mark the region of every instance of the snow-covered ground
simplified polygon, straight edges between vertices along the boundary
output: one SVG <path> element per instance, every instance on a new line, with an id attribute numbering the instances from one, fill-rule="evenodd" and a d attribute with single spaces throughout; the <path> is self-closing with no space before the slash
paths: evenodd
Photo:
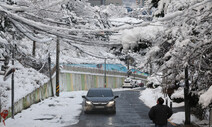
<path id="1" fill-rule="evenodd" d="M 6 127 L 28 127 L 29 125 L 32 127 L 47 127 L 45 126 L 57 127 L 75 124 L 79 121 L 77 116 L 79 116 L 82 110 L 82 106 L 81 104 L 83 100 L 81 96 L 86 95 L 87 91 L 75 91 L 73 92 L 62 92 L 59 97 L 51 97 L 37 104 L 32 105 L 31 107 L 15 115 L 15 119 L 10 118 L 6 120 Z M 159 96 L 163 96 L 161 92 L 161 88 L 159 87 L 155 89 L 151 89 L 147 88 L 146 90 L 142 91 L 140 95 L 141 95 L 140 98 L 146 105 L 150 107 L 156 104 L 156 101 Z M 182 124 L 185 119 L 184 114 L 186 113 L 182 112 L 178 112 L 178 113 L 173 114 L 170 119 L 171 123 Z M 195 123 L 200 121 L 195 117 L 196 116 L 191 115 L 191 121 Z M 179 104 L 173 103 L 173 107 L 179 106 L 183 106 L 183 103 Z M 119 88 L 120 89 L 115 89 L 112 91 L 120 91 L 127 90 L 129 89 L 125 89 Z M 1 123 L 1 126 L 3 126 L 3 123 Z"/>
<path id="2" fill-rule="evenodd" d="M 16 61 L 14 66 L 17 68 L 14 74 L 14 102 L 16 102 L 20 99 L 24 97 L 28 94 L 32 92 L 43 85 L 47 82 L 48 82 L 49 78 L 43 74 L 40 73 L 34 69 L 30 68 L 25 68 L 20 64 L 17 62 Z M 11 77 L 10 77 L 5 81 L 3 81 L 3 77 L 1 74 L 0 79 L 0 95 L 2 110 L 8 110 L 11 105 L 11 88 L 12 90 L 11 83 Z M 12 66 L 11 64 L 10 66 Z"/>

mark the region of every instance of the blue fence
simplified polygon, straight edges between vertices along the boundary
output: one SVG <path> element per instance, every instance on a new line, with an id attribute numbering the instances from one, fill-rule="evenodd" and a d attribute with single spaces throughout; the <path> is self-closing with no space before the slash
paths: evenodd
<path id="1" fill-rule="evenodd" d="M 106 64 L 106 70 L 109 71 L 117 71 L 127 73 L 128 71 L 128 70 L 124 65 L 120 64 Z M 65 64 L 68 66 L 82 67 L 91 68 L 96 68 L 103 69 L 104 71 L 105 67 L 105 64 Z M 130 71 L 134 74 L 138 74 L 146 76 L 148 76 L 148 74 L 140 71 L 136 69 L 130 69 Z"/>

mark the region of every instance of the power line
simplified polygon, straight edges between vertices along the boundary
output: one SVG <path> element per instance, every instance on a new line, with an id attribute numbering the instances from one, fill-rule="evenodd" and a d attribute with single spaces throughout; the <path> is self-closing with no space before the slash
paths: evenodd
<path id="1" fill-rule="evenodd" d="M 103 59 L 119 59 L 117 58 L 107 57 L 103 57 L 97 56 L 93 54 L 86 52 L 77 46 L 72 44 L 68 42 L 66 42 L 75 48 L 88 55 L 96 58 Z"/>

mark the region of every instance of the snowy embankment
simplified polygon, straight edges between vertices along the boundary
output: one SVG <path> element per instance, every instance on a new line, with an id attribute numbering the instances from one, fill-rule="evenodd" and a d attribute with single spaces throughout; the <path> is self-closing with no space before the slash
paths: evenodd
<path id="1" fill-rule="evenodd" d="M 20 99 L 24 97 L 28 94 L 32 92 L 36 89 L 39 88 L 48 82 L 49 78 L 46 76 L 31 68 L 25 68 L 20 64 L 16 62 L 15 63 L 15 67 L 17 68 L 14 74 L 14 103 L 18 101 Z M 11 78 L 9 78 L 5 81 L 3 81 L 3 76 L 0 76 L 0 94 L 2 110 L 8 110 L 11 105 L 11 92 L 12 88 L 11 83 Z"/>
<path id="2" fill-rule="evenodd" d="M 145 90 L 141 92 L 141 94 L 140 99 L 149 107 L 151 107 L 155 105 L 157 100 L 159 97 L 163 97 L 164 99 L 164 94 L 160 91 L 162 91 L 162 87 L 159 87 L 155 89 L 148 88 Z M 184 102 L 180 103 L 173 103 L 173 107 L 180 107 L 184 106 Z M 168 102 L 172 102 L 171 101 L 167 96 Z"/>
<path id="3" fill-rule="evenodd" d="M 156 105 L 156 102 L 159 97 L 163 97 L 164 99 L 164 94 L 162 93 L 162 89 L 163 88 L 159 87 L 155 89 L 148 88 L 141 92 L 140 94 L 140 98 L 148 107 L 152 107 L 152 106 Z M 169 120 L 173 123 L 179 124 L 183 124 L 185 120 L 185 112 L 176 112 L 178 113 L 174 113 Z M 184 106 L 184 102 L 178 104 L 173 102 L 173 107 L 179 107 Z M 193 115 L 191 115 L 191 122 L 197 123 L 195 122 L 200 121 Z M 168 97 L 168 103 L 169 105 L 169 101 L 170 103 L 171 101 Z M 181 92 L 180 90 L 179 92 Z"/>
<path id="4" fill-rule="evenodd" d="M 86 91 L 76 91 L 72 92 L 64 92 L 60 93 L 60 97 L 51 97 L 40 102 L 40 103 L 32 105 L 31 107 L 27 109 L 16 115 L 14 119 L 8 118 L 5 123 L 7 127 L 29 127 L 30 124 L 30 127 L 48 127 L 46 126 L 53 127 L 57 127 L 70 125 L 75 124 L 78 122 L 78 118 L 75 117 L 81 113 L 82 105 L 81 106 L 82 101 L 83 101 L 81 96 L 86 94 Z M 1 122 L 0 126 L 3 124 Z"/>

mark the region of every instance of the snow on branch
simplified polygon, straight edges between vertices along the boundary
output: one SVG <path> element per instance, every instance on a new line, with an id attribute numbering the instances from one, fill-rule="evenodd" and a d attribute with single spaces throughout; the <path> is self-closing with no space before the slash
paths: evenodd
<path id="1" fill-rule="evenodd" d="M 16 14 L 10 12 L 6 10 L 1 7 L 0 8 L 0 12 L 3 12 L 7 18 L 11 20 L 16 26 L 16 28 L 19 28 L 20 30 L 21 31 L 25 33 L 26 36 L 33 40 L 35 40 L 35 38 L 34 38 L 25 32 L 23 30 L 23 29 L 20 29 L 22 27 L 16 25 L 19 23 L 23 26 L 25 25 L 32 29 L 31 31 L 34 30 L 45 32 L 45 33 L 53 35 L 66 39 L 74 41 L 76 41 L 80 42 L 84 44 L 93 44 L 100 45 L 104 44 L 103 41 L 88 40 L 87 38 L 83 37 L 84 34 L 88 34 L 95 35 L 103 31 L 107 31 L 108 33 L 108 30 L 92 30 L 82 29 L 76 30 L 78 29 L 72 29 L 55 26 L 52 26 L 44 24 L 40 22 L 38 22 L 31 20 L 27 19 Z M 73 33 L 82 33 L 81 36 L 71 35 Z M 43 39 L 42 41 L 44 41 Z M 46 39 L 45 41 L 47 41 Z"/>
<path id="2" fill-rule="evenodd" d="M 0 6 L 4 8 L 5 9 L 10 10 L 14 12 L 23 12 L 28 9 L 27 7 L 23 7 L 22 5 L 22 7 L 15 5 L 9 5 L 4 2 L 0 2 Z"/>
<path id="3" fill-rule="evenodd" d="M 61 36 L 65 38 L 75 39 L 79 39 L 80 38 L 72 35 L 67 35 L 69 34 L 63 35 L 59 33 L 63 32 L 62 33 L 66 32 L 69 33 L 78 32 L 82 32 L 82 33 L 84 32 L 92 34 L 95 34 L 103 31 L 105 30 L 92 30 L 82 29 L 84 30 L 80 29 L 81 30 L 74 29 L 64 28 L 56 26 L 51 26 L 44 24 L 40 22 L 36 22 L 32 20 L 27 19 L 16 14 L 10 12 L 6 10 L 1 7 L 0 8 L 0 12 L 4 12 L 9 19 L 12 19 L 16 21 L 34 28 L 48 33 L 51 34 Z"/>
<path id="4" fill-rule="evenodd" d="M 50 38 L 44 38 L 40 39 L 32 35 L 31 33 L 34 33 L 32 31 L 28 30 L 25 28 L 23 28 L 23 26 L 14 20 L 12 18 L 11 20 L 16 28 L 21 32 L 27 37 L 31 40 L 41 43 L 49 42 L 50 41 L 54 39 Z"/>
<path id="5" fill-rule="evenodd" d="M 7 42 L 7 40 L 6 40 L 1 37 L 0 38 L 0 43 L 6 44 Z M 1 35 L 0 34 L 0 36 L 1 36 Z"/>
<path id="6" fill-rule="evenodd" d="M 91 53 L 86 52 L 78 46 L 75 45 L 68 42 L 66 43 L 68 43 L 72 46 L 84 53 L 90 56 L 101 59 L 116 59 L 118 58 L 106 57 L 102 57 L 95 55 Z"/>
<path id="7" fill-rule="evenodd" d="M 45 23 L 45 22 L 54 24 L 55 25 L 61 25 L 59 26 L 64 25 L 66 26 L 70 24 L 68 24 L 63 22 L 59 22 L 49 18 L 41 18 L 40 16 L 36 16 L 36 15 L 25 12 L 23 12 L 22 15 L 24 15 L 24 16 L 29 18 L 32 19 L 41 20 L 39 21 Z"/>
<path id="8" fill-rule="evenodd" d="M 177 17 L 178 16 L 180 16 L 184 14 L 184 12 L 180 11 L 175 12 L 170 14 L 165 15 L 165 17 L 158 20 L 161 21 L 166 21 L 171 20 Z"/>

